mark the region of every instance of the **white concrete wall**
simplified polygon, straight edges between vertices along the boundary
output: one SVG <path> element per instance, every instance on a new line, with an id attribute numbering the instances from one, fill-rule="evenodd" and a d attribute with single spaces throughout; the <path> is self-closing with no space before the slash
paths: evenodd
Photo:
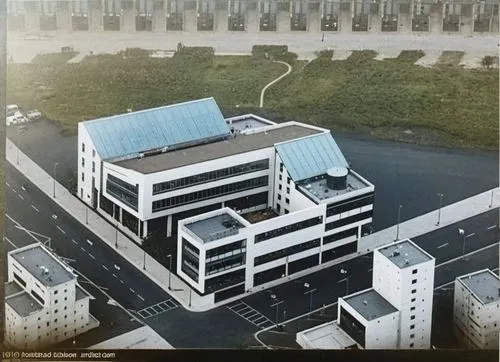
<path id="1" fill-rule="evenodd" d="M 102 32 L 103 30 L 103 5 L 99 2 L 94 1 L 92 2 L 93 1 L 89 2 L 89 15 L 88 13 L 89 19 L 89 32 Z"/>
<path id="2" fill-rule="evenodd" d="M 152 27 L 152 31 L 154 32 L 161 33 L 165 33 L 166 31 L 166 12 L 165 7 L 161 9 L 155 9 L 153 10 L 152 21 L 153 22 Z"/>
<path id="3" fill-rule="evenodd" d="M 101 161 L 100 157 L 96 149 L 95 156 L 93 156 L 93 151 L 95 147 L 84 125 L 80 122 L 78 125 L 78 130 L 77 171 L 77 196 L 89 205 L 92 205 L 92 177 L 95 176 L 95 187 L 100 191 L 100 167 Z M 92 174 L 92 162 L 95 162 L 95 172 Z M 85 143 L 85 152 L 82 152 L 82 143 Z M 82 168 L 82 158 L 85 158 L 85 164 Z M 82 172 L 85 174 L 84 181 L 82 181 Z M 83 200 L 81 197 L 81 190 L 83 187 Z"/>
<path id="4" fill-rule="evenodd" d="M 26 10 L 26 32 L 33 32 L 40 31 L 40 7 L 39 3 L 31 2 L 32 3 L 27 3 L 25 4 Z"/>
<path id="5" fill-rule="evenodd" d="M 72 31 L 72 14 L 70 5 L 68 1 L 62 1 L 57 5 L 56 15 L 57 27 L 59 31 L 69 32 Z"/>
<path id="6" fill-rule="evenodd" d="M 276 31 L 281 33 L 286 32 L 291 32 L 290 28 L 291 23 L 290 12 L 286 10 L 279 10 L 278 8 L 277 13 L 277 24 Z"/>
<path id="7" fill-rule="evenodd" d="M 258 7 L 258 3 L 255 8 L 249 9 L 247 8 L 245 19 L 246 20 L 245 31 L 249 33 L 256 33 L 260 32 L 260 11 Z"/>
<path id="8" fill-rule="evenodd" d="M 366 342 L 365 349 L 398 349 L 398 331 L 400 315 L 398 311 L 367 322 L 366 327 Z"/>

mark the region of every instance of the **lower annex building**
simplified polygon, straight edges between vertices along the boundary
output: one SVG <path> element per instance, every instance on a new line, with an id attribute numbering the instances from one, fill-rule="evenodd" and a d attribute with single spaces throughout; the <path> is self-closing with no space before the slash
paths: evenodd
<path id="1" fill-rule="evenodd" d="M 374 186 L 350 168 L 329 130 L 297 122 L 275 123 L 254 115 L 247 115 L 224 119 L 213 98 L 189 102 L 80 123 L 78 137 L 79 141 L 79 198 L 105 212 L 143 238 L 152 233 L 165 239 L 173 249 L 177 274 L 202 296 L 216 302 L 267 286 L 293 274 L 311 272 L 314 268 L 358 252 L 358 239 L 370 230 L 373 210 Z"/>
<path id="2" fill-rule="evenodd" d="M 8 345 L 23 349 L 31 349 L 49 346 L 77 336 L 99 326 L 99 322 L 89 312 L 89 303 L 93 297 L 79 285 L 72 269 L 48 249 L 40 243 L 36 243 L 9 252 L 7 257 L 8 267 L 8 281 L 5 285 L 5 340 Z"/>

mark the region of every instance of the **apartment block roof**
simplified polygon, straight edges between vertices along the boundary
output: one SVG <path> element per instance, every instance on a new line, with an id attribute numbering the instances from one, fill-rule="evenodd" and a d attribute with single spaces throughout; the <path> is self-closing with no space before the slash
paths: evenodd
<path id="1" fill-rule="evenodd" d="M 500 299 L 500 278 L 490 270 L 486 269 L 473 273 L 458 278 L 483 304 L 497 303 Z"/>
<path id="2" fill-rule="evenodd" d="M 51 287 L 65 283 L 76 278 L 65 265 L 43 247 L 39 244 L 32 244 L 26 248 L 22 248 L 8 253 L 32 275 L 45 286 Z"/>
<path id="3" fill-rule="evenodd" d="M 12 282 L 5 283 L 5 290 L 4 288 L 5 296 L 6 298 L 10 296 L 18 293 L 24 290 L 15 282 L 11 281 Z"/>
<path id="4" fill-rule="evenodd" d="M 90 296 L 80 285 L 76 284 L 75 293 L 75 300 L 77 301 Z"/>
<path id="5" fill-rule="evenodd" d="M 351 306 L 355 310 L 364 318 L 369 321 L 397 312 L 397 309 L 389 302 L 371 287 L 370 289 L 343 298 L 345 302 Z"/>
<path id="6" fill-rule="evenodd" d="M 336 167 L 343 167 L 348 168 L 349 166 L 346 160 L 332 136 L 330 132 L 281 143 L 276 145 L 276 149 L 286 168 L 291 178 L 296 182 L 306 179 L 325 174 L 330 169 Z"/>
<path id="7" fill-rule="evenodd" d="M 230 130 L 221 112 L 213 98 L 208 98 L 170 105 L 161 107 L 102 118 L 95 120 L 82 122 L 89 134 L 102 160 L 138 154 L 143 152 L 189 142 L 200 141 L 230 134 Z"/>
<path id="8" fill-rule="evenodd" d="M 43 306 L 35 299 L 31 295 L 26 292 L 22 292 L 22 293 L 14 295 L 10 297 L 6 298 L 5 302 L 19 315 L 22 317 L 25 317 L 35 312 L 42 310 Z"/>
<path id="9" fill-rule="evenodd" d="M 205 243 L 206 243 L 227 237 L 233 235 L 238 234 L 238 230 L 244 227 L 240 222 L 227 213 L 225 213 L 183 225 L 197 236 Z"/>
<path id="10" fill-rule="evenodd" d="M 419 247 L 409 239 L 405 239 L 396 243 L 383 247 L 376 249 L 383 255 L 393 262 L 397 266 L 402 269 L 414 266 L 421 263 L 429 261 L 435 259 Z"/>
<path id="11" fill-rule="evenodd" d="M 242 134 L 224 141 L 214 142 L 164 153 L 149 157 L 141 158 L 136 158 L 122 161 L 114 162 L 115 165 L 145 174 L 153 173 L 230 156 L 243 153 L 271 147 L 278 143 L 325 132 L 307 126 L 293 123 L 285 124 L 269 128 L 264 131 L 247 134 Z"/>

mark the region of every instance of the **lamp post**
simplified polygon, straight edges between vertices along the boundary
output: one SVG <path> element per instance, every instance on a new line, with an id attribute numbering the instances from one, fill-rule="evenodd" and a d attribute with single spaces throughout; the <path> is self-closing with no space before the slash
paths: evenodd
<path id="1" fill-rule="evenodd" d="M 54 172 L 53 181 L 53 198 L 56 198 L 56 182 L 57 168 L 58 164 L 56 161 L 54 164 L 54 169 L 53 167 Z"/>
<path id="2" fill-rule="evenodd" d="M 311 289 L 305 292 L 304 295 L 310 294 L 309 295 L 309 317 L 310 317 L 312 310 L 312 300 L 313 294 L 317 289 L 315 288 L 313 289 Z M 308 283 L 304 283 L 304 287 L 309 288 L 310 285 Z"/>
<path id="3" fill-rule="evenodd" d="M 465 230 L 459 228 L 458 231 L 459 235 L 463 235 L 463 241 L 462 254 L 462 258 L 463 260 L 467 260 L 465 257 L 465 251 L 466 239 L 475 235 L 475 233 L 470 233 L 472 234 L 465 235 Z"/>
<path id="4" fill-rule="evenodd" d="M 276 327 L 278 327 L 279 317 L 279 305 L 285 302 L 283 301 L 279 301 L 271 305 L 271 307 L 276 307 Z"/>
<path id="5" fill-rule="evenodd" d="M 399 230 L 401 214 L 402 205 L 399 205 L 398 210 L 397 228 L 396 233 L 396 237 L 395 241 L 398 241 L 399 239 Z"/>
<path id="6" fill-rule="evenodd" d="M 86 220 L 86 224 L 88 224 L 88 208 L 89 207 L 85 206 L 86 215 L 86 219 L 84 220 Z"/>
<path id="7" fill-rule="evenodd" d="M 171 277 L 172 261 L 172 256 L 170 253 L 169 255 L 167 255 L 168 260 L 169 258 L 169 282 L 168 289 L 171 290 L 172 290 L 171 287 Z"/>
<path id="8" fill-rule="evenodd" d="M 493 189 L 491 193 L 491 198 L 489 208 L 492 208 L 493 205 L 494 191 Z"/>
<path id="9" fill-rule="evenodd" d="M 439 202 L 438 217 L 437 221 L 436 226 L 439 226 L 440 224 L 440 220 L 442 204 L 442 200 L 444 195 L 442 193 L 438 193 L 437 195 L 439 198 Z"/>
<path id="10" fill-rule="evenodd" d="M 191 307 L 192 295 L 192 288 L 189 288 L 189 307 Z"/>
<path id="11" fill-rule="evenodd" d="M 349 293 L 349 276 L 347 275 L 348 271 L 342 268 L 340 271 L 341 274 L 346 275 L 345 279 L 346 283 L 346 295 L 350 294 Z"/>
<path id="12" fill-rule="evenodd" d="M 115 233 L 115 248 L 118 248 L 118 221 L 116 222 Z"/>
<path id="13" fill-rule="evenodd" d="M 146 252 L 144 248 L 143 249 L 143 270 L 146 270 Z"/>
<path id="14" fill-rule="evenodd" d="M 19 141 L 20 141 L 19 130 L 20 129 L 16 128 L 17 139 L 16 152 L 16 162 L 18 166 L 19 164 L 19 150 L 20 146 Z"/>

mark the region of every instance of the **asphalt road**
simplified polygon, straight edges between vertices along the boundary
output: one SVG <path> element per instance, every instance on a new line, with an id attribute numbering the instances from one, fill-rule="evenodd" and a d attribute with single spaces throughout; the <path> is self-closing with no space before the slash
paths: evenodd
<path id="1" fill-rule="evenodd" d="M 382 230 L 397 223 L 397 210 L 399 204 L 403 205 L 401 216 L 402 221 L 410 219 L 439 208 L 439 199 L 436 193 L 444 193 L 443 205 L 447 205 L 498 186 L 499 162 L 498 153 L 469 150 L 460 150 L 421 146 L 373 139 L 364 136 L 346 135 L 334 133 L 336 140 L 353 169 L 375 185 L 375 202 L 373 224 L 374 230 Z M 54 163 L 58 162 L 56 179 L 63 184 L 68 186 L 68 176 L 77 169 L 77 136 L 63 136 L 61 126 L 44 121 L 29 124 L 27 131 L 18 134 L 16 127 L 7 127 L 7 136 L 26 153 L 30 158 L 52 176 L 54 172 Z"/>

